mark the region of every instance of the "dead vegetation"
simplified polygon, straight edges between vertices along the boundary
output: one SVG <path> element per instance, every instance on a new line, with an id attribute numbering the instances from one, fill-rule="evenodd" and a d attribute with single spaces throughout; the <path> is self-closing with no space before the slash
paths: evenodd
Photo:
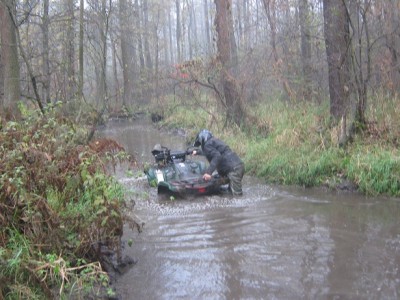
<path id="1" fill-rule="evenodd" d="M 110 165 L 115 165 L 123 161 L 135 162 L 133 157 L 125 153 L 124 148 L 112 139 L 100 139 L 84 145 L 78 143 L 84 133 L 78 130 L 68 122 L 50 117 L 44 117 L 17 123 L 11 122 L 4 124 L 0 130 L 0 225 L 0 298 L 10 293 L 15 295 L 16 291 L 12 291 L 9 287 L 22 287 L 17 294 L 26 296 L 39 286 L 43 295 L 50 298 L 55 286 L 62 285 L 61 291 L 66 288 L 65 284 L 69 282 L 68 288 L 80 281 L 82 270 L 86 264 L 91 269 L 93 262 L 101 261 L 102 249 L 119 253 L 123 224 L 128 223 L 136 227 L 135 221 L 127 217 L 125 211 L 127 207 L 126 196 L 123 189 L 107 171 Z M 57 257 L 58 261 L 66 261 L 65 273 L 53 272 L 51 277 L 42 275 L 51 271 L 47 266 L 52 264 L 42 257 L 47 255 Z M 29 292 L 22 292 L 28 287 Z M 14 263 L 18 256 L 18 264 Z"/>

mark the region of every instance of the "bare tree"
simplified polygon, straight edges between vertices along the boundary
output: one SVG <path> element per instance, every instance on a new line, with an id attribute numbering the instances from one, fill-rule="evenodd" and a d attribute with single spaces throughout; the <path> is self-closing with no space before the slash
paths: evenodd
<path id="1" fill-rule="evenodd" d="M 144 42 L 145 59 L 147 75 L 150 76 L 150 72 L 152 71 L 153 65 L 152 59 L 150 51 L 150 42 L 149 40 L 152 33 L 151 26 L 149 20 L 149 13 L 148 0 L 142 0 L 143 10 L 143 25 L 144 33 L 145 33 L 143 38 Z"/>
<path id="2" fill-rule="evenodd" d="M 96 79 L 97 83 L 96 98 L 97 102 L 102 105 L 108 100 L 107 70 L 107 62 L 108 52 L 107 41 L 109 30 L 109 19 L 112 7 L 111 0 L 108 4 L 106 0 L 102 0 L 99 2 L 93 2 L 92 4 L 95 9 L 96 15 L 98 39 L 98 60 L 96 66 L 98 68 L 98 72 L 96 72 Z"/>
<path id="3" fill-rule="evenodd" d="M 303 95 L 304 99 L 310 100 L 312 94 L 311 79 L 312 66 L 311 55 L 311 44 L 310 19 L 309 4 L 309 0 L 299 0 L 299 13 L 301 36 L 301 51 L 302 69 L 304 85 L 303 90 Z"/>
<path id="4" fill-rule="evenodd" d="M 4 87 L 4 66 L 2 56 L 2 47 L 1 42 L 0 43 L 0 107 L 3 107 L 3 103 Z M 2 16 L 1 7 L 0 9 L 0 16 Z M 1 41 L 1 32 L 0 34 L 0 41 Z"/>
<path id="5" fill-rule="evenodd" d="M 270 44 L 274 61 L 273 69 L 275 70 L 275 75 L 278 77 L 278 81 L 282 82 L 283 87 L 289 98 L 293 98 L 293 94 L 292 90 L 288 81 L 282 74 L 282 68 L 283 60 L 279 56 L 277 45 L 277 19 L 276 4 L 276 0 L 263 0 L 264 8 L 265 9 L 270 29 Z"/>
<path id="6" fill-rule="evenodd" d="M 81 101 L 82 100 L 84 95 L 83 96 L 84 67 L 84 0 L 80 0 L 79 17 L 79 70 L 78 91 L 78 97 Z"/>
<path id="7" fill-rule="evenodd" d="M 391 63 L 389 72 L 390 76 L 392 91 L 399 92 L 400 86 L 400 18 L 400 8 L 397 0 L 391 0 L 387 1 L 383 1 L 383 8 L 384 16 L 386 21 L 384 26 L 385 34 L 386 46 L 389 50 Z"/>
<path id="8" fill-rule="evenodd" d="M 17 103 L 20 99 L 20 74 L 18 56 L 18 50 L 15 18 L 15 0 L 4 0 L 0 2 L 0 17 L 1 49 L 1 60 L 4 67 L 3 77 L 4 81 L 3 112 L 4 110 L 6 119 L 20 119 L 20 113 L 17 106 Z"/>
<path id="9" fill-rule="evenodd" d="M 137 31 L 136 38 L 137 38 L 136 42 L 138 50 L 139 59 L 141 72 L 143 71 L 145 67 L 145 63 L 143 47 L 142 36 L 142 25 L 140 15 L 140 9 L 139 0 L 135 0 L 134 9 L 134 17 L 136 21 L 136 33 Z"/>
<path id="10" fill-rule="evenodd" d="M 67 68 L 66 73 L 67 82 L 66 83 L 66 91 L 65 95 L 66 97 L 66 101 L 69 101 L 76 92 L 75 87 L 75 64 L 74 66 L 75 60 L 75 44 L 74 35 L 75 37 L 74 28 L 75 18 L 74 13 L 75 9 L 74 0 L 65 0 L 65 7 L 67 24 L 66 25 L 66 37 L 65 42 L 66 64 Z"/>
<path id="11" fill-rule="evenodd" d="M 348 108 L 350 87 L 349 50 L 350 41 L 349 22 L 347 8 L 344 1 L 334 1 L 324 0 L 324 27 L 326 50 L 329 72 L 330 114 L 337 123 L 346 113 L 346 109 Z"/>
<path id="12" fill-rule="evenodd" d="M 143 0 L 90 0 L 30 1 L 0 0 L 2 12 L 1 24 L 5 24 L 10 12 L 6 4 L 18 11 L 15 25 L 16 45 L 10 42 L 6 25 L 0 28 L 2 36 L 0 58 L 0 97 L 9 101 L 12 89 L 14 100 L 35 99 L 39 106 L 55 99 L 68 100 L 76 94 L 82 100 L 84 90 L 87 102 L 103 103 L 110 93 L 107 84 L 118 95 L 124 91 L 123 104 L 129 105 L 133 98 L 135 105 L 145 104 L 144 98 L 157 90 L 161 93 L 169 93 L 171 89 L 161 87 L 171 81 L 161 79 L 172 63 L 181 65 L 198 55 L 200 47 L 204 54 L 202 70 L 194 69 L 205 88 L 209 82 L 212 89 L 221 95 L 229 122 L 240 123 L 244 113 L 244 99 L 254 101 L 266 101 L 266 94 L 278 95 L 284 91 L 290 100 L 305 98 L 330 96 L 332 118 L 336 123 L 351 111 L 356 120 L 362 121 L 367 107 L 367 96 L 383 88 L 395 93 L 400 89 L 399 53 L 400 45 L 399 20 L 400 8 L 397 0 L 341 0 L 337 1 L 303 0 L 172 0 L 165 1 Z M 19 92 L 12 88 L 11 81 L 11 71 L 20 71 Z M 76 54 L 79 58 L 78 89 L 75 83 Z M 11 63 L 10 55 L 23 61 L 20 67 Z M 216 11 L 209 6 L 216 5 L 218 13 L 213 27 L 211 22 Z M 112 7 L 119 5 L 119 15 L 113 15 Z M 213 41 L 216 41 L 218 60 L 214 57 Z M 216 76 L 221 84 L 217 86 L 211 84 Z M 214 29 L 217 29 L 218 38 L 213 40 Z M 74 35 L 79 24 L 79 39 Z M 193 76 L 188 72 L 183 72 L 185 76 Z M 79 41 L 79 52 L 75 45 Z M 325 15 L 325 23 L 320 22 Z"/>
<path id="13" fill-rule="evenodd" d="M 236 72 L 235 71 L 237 58 L 236 55 L 236 46 L 233 42 L 232 11 L 232 5 L 231 0 L 215 0 L 216 10 L 215 25 L 218 36 L 217 40 L 218 58 L 222 66 L 221 74 L 221 78 L 220 78 L 226 105 L 227 119 L 228 122 L 232 122 L 239 125 L 243 122 L 244 114 L 239 91 L 239 87 L 235 76 Z"/>
<path id="14" fill-rule="evenodd" d="M 117 58 L 118 54 L 119 46 L 118 38 L 116 32 L 112 30 L 110 30 L 110 40 L 111 56 L 112 68 L 113 80 L 111 81 L 112 85 L 112 90 L 111 94 L 114 101 L 113 103 L 110 103 L 110 110 L 117 111 L 115 112 L 120 112 L 121 110 L 121 104 L 124 105 L 123 100 L 121 102 L 121 88 L 118 71 L 118 62 Z"/>
<path id="15" fill-rule="evenodd" d="M 168 30 L 169 22 L 167 23 L 168 18 L 169 14 L 168 10 L 162 10 L 164 11 L 160 12 L 163 16 L 164 20 L 164 24 L 162 24 L 163 40 L 163 47 L 164 59 L 164 63 L 167 67 L 170 63 L 170 58 L 169 54 L 170 50 L 169 45 L 169 39 Z"/>
<path id="16" fill-rule="evenodd" d="M 368 86 L 371 76 L 371 55 L 372 57 L 371 49 L 372 49 L 371 45 L 369 27 L 367 17 L 371 5 L 369 0 L 361 0 L 363 1 L 356 2 L 356 1 L 349 3 L 349 11 L 350 23 L 352 31 L 352 49 L 351 54 L 352 72 L 355 91 L 354 91 L 357 96 L 357 100 L 354 119 L 361 125 L 365 125 L 366 121 L 365 113 L 367 105 Z"/>
<path id="17" fill-rule="evenodd" d="M 123 105 L 126 106 L 129 101 L 133 98 L 133 89 L 134 85 L 133 80 L 134 68 L 133 59 L 129 50 L 131 45 L 129 43 L 131 35 L 129 29 L 129 12 L 127 2 L 126 0 L 119 0 L 119 20 L 120 26 L 121 60 L 122 65 L 123 85 Z"/>
<path id="18" fill-rule="evenodd" d="M 50 22 L 49 15 L 49 0 L 43 0 L 43 7 L 42 26 L 41 26 L 43 34 L 43 57 L 42 66 L 43 78 L 42 99 L 47 103 L 51 103 L 50 90 L 50 76 L 49 47 L 49 26 Z"/>
<path id="19" fill-rule="evenodd" d="M 175 0 L 176 12 L 176 40 L 177 60 L 178 62 L 181 61 L 182 57 L 181 48 L 181 34 L 182 36 L 181 29 L 181 19 L 180 17 L 181 13 L 180 4 L 180 0 Z"/>
<path id="20" fill-rule="evenodd" d="M 204 16 L 204 27 L 206 43 L 206 52 L 208 55 L 211 51 L 211 45 L 210 30 L 209 17 L 209 13 L 208 0 L 203 0 Z"/>
<path id="21" fill-rule="evenodd" d="M 169 10 L 168 15 L 168 28 L 169 44 L 170 62 L 173 63 L 174 61 L 174 56 L 173 37 L 172 22 L 171 13 Z"/>

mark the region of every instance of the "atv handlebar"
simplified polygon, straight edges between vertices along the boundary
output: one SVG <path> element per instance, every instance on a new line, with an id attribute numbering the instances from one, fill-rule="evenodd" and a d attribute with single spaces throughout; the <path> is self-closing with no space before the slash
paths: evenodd
<path id="1" fill-rule="evenodd" d="M 186 150 L 171 150 L 166 147 L 159 145 L 159 147 L 152 150 L 151 152 L 155 158 L 156 162 L 164 161 L 165 162 L 170 162 L 178 160 L 180 161 L 184 161 L 187 154 L 188 155 L 192 155 L 193 151 L 197 151 L 198 147 L 189 146 Z"/>
<path id="2" fill-rule="evenodd" d="M 192 155 L 194 151 L 198 151 L 199 148 L 198 147 L 190 146 L 186 149 L 186 154 L 188 155 Z"/>

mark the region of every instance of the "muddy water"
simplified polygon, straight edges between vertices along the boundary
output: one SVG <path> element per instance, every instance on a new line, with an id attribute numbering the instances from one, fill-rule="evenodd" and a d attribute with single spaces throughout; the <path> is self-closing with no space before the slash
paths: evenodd
<path id="1" fill-rule="evenodd" d="M 137 259 L 137 263 L 118 279 L 115 286 L 122 299 L 396 299 L 400 297 L 400 199 L 378 198 L 367 198 L 353 193 L 331 192 L 321 189 L 290 188 L 273 186 L 251 177 L 244 176 L 244 197 L 214 196 L 182 200 L 159 199 L 154 188 L 149 188 L 144 178 L 132 179 L 122 175 L 121 179 L 129 188 L 136 203 L 134 214 L 146 224 L 141 234 L 126 229 L 123 237 L 124 241 L 133 240 L 132 246 L 125 245 L 124 254 Z M 173 134 L 169 135 L 161 134 L 145 121 L 110 123 L 102 134 L 116 139 L 143 162 L 151 160 L 150 151 L 155 143 L 160 143 L 174 149 L 185 149 L 183 138 Z"/>

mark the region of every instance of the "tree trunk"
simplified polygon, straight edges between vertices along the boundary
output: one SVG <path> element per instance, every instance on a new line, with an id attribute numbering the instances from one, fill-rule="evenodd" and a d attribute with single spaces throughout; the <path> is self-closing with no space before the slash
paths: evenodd
<path id="1" fill-rule="evenodd" d="M 149 22 L 148 0 L 143 0 L 142 5 L 143 3 L 143 22 L 145 31 L 144 38 L 145 62 L 146 60 L 147 76 L 151 77 L 151 73 L 153 68 L 153 64 L 150 52 L 150 46 L 149 39 L 153 32 L 150 27 Z"/>
<path id="2" fill-rule="evenodd" d="M 349 95 L 351 87 L 350 84 L 349 53 L 348 52 L 350 40 L 349 31 L 349 22 L 347 10 L 344 1 L 339 1 L 323 0 L 324 10 L 324 30 L 328 68 L 329 91 L 330 97 L 330 114 L 336 124 L 345 117 L 349 104 Z"/>
<path id="3" fill-rule="evenodd" d="M 173 43 L 173 37 L 172 22 L 171 13 L 169 10 L 168 15 L 168 26 L 169 44 L 170 62 L 171 64 L 174 63 L 174 53 L 173 48 L 174 50 Z"/>
<path id="4" fill-rule="evenodd" d="M 115 99 L 113 110 L 116 111 L 120 111 L 123 104 L 124 106 L 125 104 L 124 100 L 121 101 L 121 89 L 119 81 L 118 71 L 117 54 L 118 50 L 117 48 L 118 46 L 117 37 L 114 38 L 114 32 L 110 31 L 111 46 L 112 68 L 114 77 L 113 80 L 114 87 L 113 88 L 114 92 L 113 95 Z M 121 104 L 122 101 L 122 106 Z"/>
<path id="5" fill-rule="evenodd" d="M 197 22 L 195 8 L 195 4 L 193 0 L 189 1 L 191 2 L 188 1 L 189 13 L 189 26 L 188 30 L 189 42 L 190 56 L 190 60 L 192 60 L 194 55 L 195 56 L 196 56 L 198 51 L 196 50 L 200 47 L 197 31 Z"/>
<path id="6" fill-rule="evenodd" d="M 312 93 L 311 80 L 312 67 L 311 64 L 311 45 L 310 18 L 309 5 L 308 0 L 299 0 L 299 13 L 301 36 L 301 53 L 302 67 L 303 79 L 304 85 L 302 89 L 303 91 L 303 98 L 306 100 L 311 100 Z"/>
<path id="7" fill-rule="evenodd" d="M 250 35 L 251 35 L 249 31 L 250 18 L 249 9 L 249 0 L 243 0 L 242 3 L 242 14 L 243 32 L 243 36 L 242 45 L 243 43 L 242 49 L 243 49 L 247 50 L 251 48 L 251 46 L 249 42 L 250 40 Z"/>
<path id="8" fill-rule="evenodd" d="M 137 72 L 135 76 L 137 75 L 138 79 L 136 82 L 136 89 L 134 93 L 135 102 L 142 99 L 145 93 L 144 89 L 145 83 L 144 75 L 145 71 L 145 62 L 143 46 L 143 41 L 142 36 L 143 26 L 141 18 L 141 13 L 140 9 L 139 0 L 135 0 L 134 5 L 134 16 L 136 28 L 135 29 L 135 37 L 134 39 L 135 43 L 133 46 L 134 49 L 137 49 L 137 54 L 139 63 L 137 66 Z"/>
<path id="9" fill-rule="evenodd" d="M 168 37 L 167 22 L 163 24 L 162 23 L 163 40 L 163 44 L 164 62 L 165 66 L 169 66 L 170 65 L 169 56 L 169 48 Z M 163 11 L 164 16 L 165 20 L 168 20 L 168 16 L 169 12 L 167 12 Z"/>
<path id="10" fill-rule="evenodd" d="M 158 54 L 160 53 L 160 42 L 158 34 L 157 34 L 159 26 L 160 15 L 161 13 L 159 8 L 157 8 L 157 21 L 154 27 L 154 35 L 155 39 L 154 44 L 155 42 L 154 63 L 154 74 L 155 74 L 154 78 L 155 82 L 155 93 L 157 100 L 159 97 L 160 92 L 159 89 L 160 81 L 160 77 L 158 76 L 159 72 L 159 65 L 160 63 L 159 58 L 160 58 Z"/>
<path id="11" fill-rule="evenodd" d="M 137 45 L 139 53 L 140 71 L 142 73 L 145 67 L 144 53 L 143 49 L 142 36 L 141 31 L 142 33 L 142 27 L 140 15 L 140 11 L 139 0 L 135 0 L 135 17 L 136 21 L 137 39 Z"/>
<path id="12" fill-rule="evenodd" d="M 235 70 L 236 66 L 235 61 L 237 59 L 235 56 L 236 51 L 232 36 L 233 35 L 232 18 L 232 6 L 231 0 L 215 0 L 216 9 L 215 24 L 218 37 L 217 39 L 218 57 L 222 65 L 221 76 L 221 84 L 223 89 L 227 112 L 227 122 L 232 122 L 238 125 L 242 123 L 244 116 L 239 89 L 235 75 Z"/>
<path id="13" fill-rule="evenodd" d="M 181 29 L 180 10 L 180 1 L 178 0 L 175 1 L 176 9 L 176 37 L 177 55 L 177 62 L 181 62 Z"/>
<path id="14" fill-rule="evenodd" d="M 227 19 L 228 25 L 227 23 L 229 35 L 230 40 L 229 40 L 231 56 L 231 70 L 235 73 L 235 75 L 238 70 L 238 55 L 237 44 L 235 39 L 234 28 L 233 16 L 232 7 L 232 0 L 228 0 L 227 3 Z"/>
<path id="15" fill-rule="evenodd" d="M 359 2 L 353 2 L 349 3 L 349 7 L 351 26 L 353 30 L 352 55 L 352 67 L 354 79 L 355 91 L 357 94 L 357 103 L 355 103 L 354 120 L 360 125 L 360 129 L 366 122 L 365 113 L 367 105 L 368 93 L 368 86 L 371 76 L 371 46 L 369 28 L 367 20 L 367 15 L 370 9 L 370 0 L 364 0 L 363 3 Z"/>
<path id="16" fill-rule="evenodd" d="M 74 63 L 75 59 L 74 58 L 75 54 L 74 25 L 75 21 L 74 10 L 75 9 L 74 4 L 74 0 L 66 0 L 67 25 L 66 48 L 67 70 L 67 76 L 66 97 L 66 101 L 70 101 L 73 96 L 74 96 L 76 92 L 75 87 L 75 68 Z"/>
<path id="17" fill-rule="evenodd" d="M 278 60 L 278 54 L 276 46 L 276 37 L 277 33 L 276 22 L 276 15 L 275 0 L 263 0 L 264 5 L 266 12 L 268 21 L 270 28 L 270 36 L 271 34 L 270 40 L 270 44 L 272 49 L 272 53 L 274 57 L 275 62 L 279 61 Z"/>
<path id="18" fill-rule="evenodd" d="M 4 87 L 3 110 L 6 120 L 18 120 L 20 117 L 20 113 L 17 105 L 20 98 L 20 74 L 18 56 L 18 49 L 16 32 L 16 28 L 13 20 L 15 15 L 15 1 L 11 0 L 5 0 L 0 2 L 0 17 L 1 49 L 1 57 L 4 70 Z"/>
<path id="19" fill-rule="evenodd" d="M 4 65 L 2 57 L 2 50 L 0 45 L 0 108 L 4 107 L 3 106 L 4 84 Z M 2 16 L 2 9 L 0 4 L 0 20 Z M 0 33 L 0 42 L 1 40 L 1 31 Z M 0 26 L 2 26 L 1 20 L 0 22 Z"/>
<path id="20" fill-rule="evenodd" d="M 391 83 L 387 86 L 391 87 L 392 92 L 400 92 L 400 28 L 399 11 L 398 0 L 391 0 L 389 1 L 385 1 L 384 6 L 385 25 L 386 47 L 389 49 L 391 62 L 391 68 L 389 74 Z"/>
<path id="21" fill-rule="evenodd" d="M 283 61 L 279 57 L 277 49 L 277 35 L 276 4 L 275 0 L 263 0 L 264 8 L 266 12 L 267 18 L 270 28 L 270 32 L 271 36 L 270 41 L 270 45 L 272 49 L 272 54 L 274 59 L 274 63 L 273 68 L 278 78 L 279 82 L 282 82 L 283 88 L 287 94 L 288 98 L 290 99 L 294 98 L 292 90 L 287 79 L 283 75 L 282 67 Z"/>
<path id="22" fill-rule="evenodd" d="M 133 97 L 133 84 L 132 80 L 133 70 L 134 67 L 132 58 L 130 54 L 129 47 L 130 34 L 128 28 L 129 28 L 128 15 L 129 14 L 127 2 L 126 0 L 119 0 L 119 12 L 120 32 L 121 54 L 121 58 L 123 81 L 123 106 L 127 106 L 127 104 Z"/>
<path id="23" fill-rule="evenodd" d="M 42 67 L 43 75 L 43 80 L 42 99 L 47 103 L 51 103 L 50 94 L 50 78 L 49 55 L 49 0 L 43 0 L 43 14 L 42 21 L 43 43 L 43 63 Z"/>
<path id="24" fill-rule="evenodd" d="M 80 6 L 79 13 L 80 11 L 79 20 L 79 75 L 78 92 L 78 96 L 79 100 L 83 100 L 83 85 L 84 77 L 83 79 L 84 73 L 84 0 L 80 0 Z"/>
<path id="25" fill-rule="evenodd" d="M 35 99 L 43 115 L 44 114 L 45 114 L 44 108 L 42 102 L 41 97 L 40 97 L 38 88 L 35 73 L 34 75 L 34 70 L 23 47 L 22 46 L 21 39 L 19 34 L 19 30 L 16 26 L 14 31 L 16 40 L 16 44 L 18 47 L 18 49 L 15 49 L 15 52 L 19 51 L 24 62 L 26 66 L 27 72 L 29 76 L 35 96 Z M 11 14 L 10 16 L 12 17 L 14 27 L 16 23 L 14 18 Z M 18 59 L 15 63 L 18 67 L 19 69 Z"/>
<path id="26" fill-rule="evenodd" d="M 100 4 L 99 13 L 99 33 L 100 41 L 99 39 L 100 49 L 100 59 L 98 68 L 100 72 L 96 75 L 97 77 L 97 100 L 100 105 L 103 105 L 108 99 L 107 76 L 107 47 L 108 25 L 109 19 L 108 21 L 107 4 L 107 0 L 102 0 Z"/>
<path id="27" fill-rule="evenodd" d="M 207 54 L 211 53 L 211 43 L 210 32 L 209 15 L 208 0 L 203 0 L 204 13 L 205 31 L 206 48 L 206 52 Z"/>
<path id="28" fill-rule="evenodd" d="M 193 20 L 192 9 L 192 2 L 191 4 L 188 0 L 186 4 L 188 8 L 187 16 L 188 20 L 187 31 L 188 51 L 189 51 L 189 60 L 192 60 L 193 58 L 193 50 L 192 33 Z M 196 41 L 196 39 L 193 40 Z"/>

